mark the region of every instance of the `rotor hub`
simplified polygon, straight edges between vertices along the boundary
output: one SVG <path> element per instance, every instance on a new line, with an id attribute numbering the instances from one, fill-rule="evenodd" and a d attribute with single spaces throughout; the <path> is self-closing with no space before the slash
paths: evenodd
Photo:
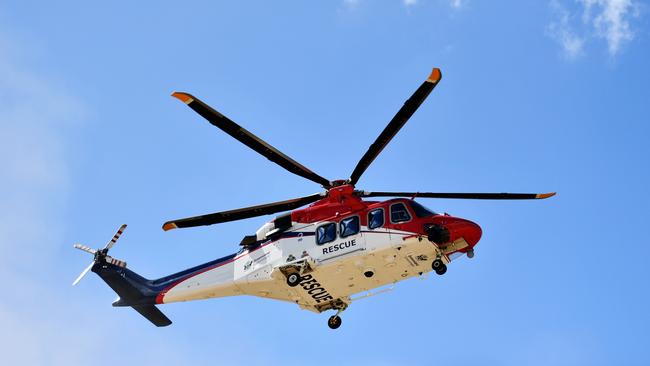
<path id="1" fill-rule="evenodd" d="M 331 182 L 330 190 L 332 188 L 333 188 L 345 185 L 350 184 L 350 180 L 349 179 L 345 180 L 341 179 L 342 180 L 335 180 Z"/>

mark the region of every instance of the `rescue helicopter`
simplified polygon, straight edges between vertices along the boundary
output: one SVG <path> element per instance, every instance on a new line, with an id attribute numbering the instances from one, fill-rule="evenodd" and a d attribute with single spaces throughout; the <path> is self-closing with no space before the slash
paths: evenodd
<path id="1" fill-rule="evenodd" d="M 369 191 L 357 189 L 356 184 L 366 170 L 409 119 L 441 80 L 441 71 L 435 67 L 429 76 L 408 99 L 361 158 L 347 180 L 329 180 L 307 168 L 190 94 L 176 91 L 172 94 L 213 125 L 263 156 L 290 172 L 321 185 L 324 191 L 310 195 L 282 201 L 168 221 L 161 227 L 166 231 L 221 223 L 266 215 L 281 213 L 258 229 L 254 234 L 244 236 L 236 253 L 157 279 L 147 279 L 128 269 L 126 262 L 107 255 L 127 226 L 123 224 L 112 239 L 101 249 L 93 249 L 77 243 L 74 247 L 94 255 L 93 260 L 74 282 L 74 286 L 90 271 L 94 272 L 119 295 L 112 306 L 131 307 L 157 326 L 166 326 L 172 323 L 156 306 L 169 303 L 239 295 L 249 295 L 295 303 L 301 308 L 319 313 L 331 310 L 336 312 L 328 320 L 328 326 L 336 330 L 342 323 L 340 314 L 355 300 L 378 293 L 373 291 L 432 271 L 439 275 L 444 275 L 451 261 L 463 255 L 471 258 L 482 234 L 480 226 L 467 219 L 433 212 L 417 202 L 415 198 L 517 200 L 549 198 L 556 193 L 457 193 Z M 366 200 L 385 197 L 392 198 L 384 201 Z"/>

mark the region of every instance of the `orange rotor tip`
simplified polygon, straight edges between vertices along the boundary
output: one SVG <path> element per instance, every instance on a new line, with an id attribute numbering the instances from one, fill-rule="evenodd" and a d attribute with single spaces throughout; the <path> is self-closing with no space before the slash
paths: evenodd
<path id="1" fill-rule="evenodd" d="M 193 98 L 189 94 L 181 92 L 175 92 L 171 94 L 173 95 L 172 96 L 182 101 L 183 103 L 188 104 L 192 102 L 193 100 Z"/>
<path id="2" fill-rule="evenodd" d="M 537 193 L 536 198 L 539 199 L 545 199 L 556 195 L 556 192 L 550 192 L 552 193 L 538 194 Z"/>
<path id="3" fill-rule="evenodd" d="M 437 83 L 441 78 L 441 72 L 439 68 L 433 68 L 433 69 L 430 75 L 427 80 L 428 82 Z"/>
<path id="4" fill-rule="evenodd" d="M 163 225 L 163 230 L 166 231 L 167 231 L 178 228 L 177 227 L 177 225 L 175 223 L 171 222 L 168 222 Z"/>

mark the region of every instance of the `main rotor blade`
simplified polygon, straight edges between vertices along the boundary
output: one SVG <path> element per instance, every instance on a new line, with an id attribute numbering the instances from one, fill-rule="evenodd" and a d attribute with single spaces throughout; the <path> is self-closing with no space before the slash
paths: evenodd
<path id="1" fill-rule="evenodd" d="M 539 194 L 531 193 L 443 193 L 421 192 L 379 192 L 359 191 L 357 194 L 361 197 L 412 197 L 454 199 L 476 199 L 499 200 L 514 200 L 537 199 L 545 199 L 553 196 L 557 193 L 555 192 Z"/>
<path id="2" fill-rule="evenodd" d="M 169 221 L 163 224 L 163 230 L 167 231 L 173 229 L 209 225 L 244 219 L 285 211 L 292 210 L 297 208 L 324 198 L 324 194 L 319 193 L 308 196 L 282 201 L 265 204 L 243 208 L 204 215 Z"/>
<path id="3" fill-rule="evenodd" d="M 213 125 L 225 132 L 242 143 L 278 165 L 295 174 L 320 184 L 326 188 L 331 187 L 331 182 L 327 179 L 317 174 L 294 160 L 266 142 L 245 129 L 200 100 L 190 94 L 181 92 L 174 92 L 172 95 L 183 102 Z"/>
<path id="4" fill-rule="evenodd" d="M 428 79 L 422 84 L 404 104 L 360 160 L 354 170 L 349 180 L 350 184 L 355 185 L 365 171 L 398 132 L 410 118 L 439 82 L 441 78 L 441 73 L 438 68 L 434 68 Z"/>

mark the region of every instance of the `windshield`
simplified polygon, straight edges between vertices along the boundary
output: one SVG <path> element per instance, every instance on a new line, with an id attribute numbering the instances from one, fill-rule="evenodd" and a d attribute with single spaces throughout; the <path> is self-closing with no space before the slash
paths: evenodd
<path id="1" fill-rule="evenodd" d="M 421 218 L 429 216 L 436 215 L 436 213 L 426 208 L 417 202 L 415 201 L 410 201 L 410 204 L 417 217 Z"/>

